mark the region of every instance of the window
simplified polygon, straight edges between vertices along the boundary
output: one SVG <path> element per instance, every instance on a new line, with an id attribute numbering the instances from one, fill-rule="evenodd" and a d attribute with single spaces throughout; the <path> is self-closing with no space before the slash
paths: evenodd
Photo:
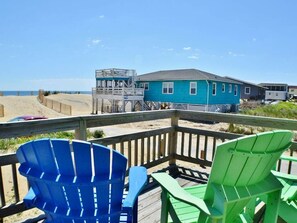
<path id="1" fill-rule="evenodd" d="M 251 92 L 251 88 L 249 87 L 245 87 L 245 94 L 250 94 Z"/>
<path id="2" fill-rule="evenodd" d="M 141 88 L 145 88 L 143 89 L 147 91 L 149 90 L 149 83 L 147 82 L 143 83 L 141 83 L 140 86 Z"/>
<path id="3" fill-rule="evenodd" d="M 174 84 L 173 82 L 163 82 L 163 84 L 162 88 L 163 88 L 162 90 L 163 94 L 173 94 L 173 90 Z"/>
<path id="4" fill-rule="evenodd" d="M 229 84 L 229 93 L 232 93 L 232 84 Z"/>
<path id="5" fill-rule="evenodd" d="M 223 82 L 222 87 L 222 92 L 225 93 L 225 84 Z"/>
<path id="6" fill-rule="evenodd" d="M 216 95 L 216 89 L 217 85 L 214 81 L 212 84 L 212 95 Z"/>
<path id="7" fill-rule="evenodd" d="M 197 82 L 190 82 L 190 95 L 196 95 L 197 93 Z"/>
<path id="8" fill-rule="evenodd" d="M 234 88 L 234 96 L 237 96 L 238 92 L 238 85 L 235 85 Z"/>

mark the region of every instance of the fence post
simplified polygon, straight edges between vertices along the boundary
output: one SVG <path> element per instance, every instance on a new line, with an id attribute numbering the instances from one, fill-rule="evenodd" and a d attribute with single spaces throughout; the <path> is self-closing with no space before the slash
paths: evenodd
<path id="1" fill-rule="evenodd" d="M 80 119 L 79 122 L 79 128 L 75 129 L 75 138 L 79 140 L 85 140 L 86 142 L 87 138 L 87 132 L 86 121 L 84 119 Z"/>
<path id="2" fill-rule="evenodd" d="M 171 127 L 173 127 L 174 131 L 169 135 L 171 136 L 170 141 L 169 149 L 170 153 L 169 155 L 170 155 L 169 165 L 174 165 L 176 164 L 176 160 L 175 156 L 177 151 L 177 140 L 178 134 L 176 128 L 178 126 L 179 118 L 176 113 L 171 117 Z"/>
<path id="3" fill-rule="evenodd" d="M 4 117 L 4 105 L 0 104 L 0 117 Z"/>

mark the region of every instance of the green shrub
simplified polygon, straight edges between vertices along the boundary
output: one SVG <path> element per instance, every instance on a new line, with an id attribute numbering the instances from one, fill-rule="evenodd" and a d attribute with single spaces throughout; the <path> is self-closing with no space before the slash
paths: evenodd
<path id="1" fill-rule="evenodd" d="M 93 133 L 93 137 L 96 138 L 103 138 L 105 135 L 103 130 L 95 130 Z"/>
<path id="2" fill-rule="evenodd" d="M 241 113 L 249 115 L 259 116 L 263 116 L 270 117 L 280 118 L 297 119 L 297 104 L 290 102 L 280 102 L 280 103 L 273 105 L 266 105 L 258 107 L 254 109 L 251 109 L 243 110 Z"/>

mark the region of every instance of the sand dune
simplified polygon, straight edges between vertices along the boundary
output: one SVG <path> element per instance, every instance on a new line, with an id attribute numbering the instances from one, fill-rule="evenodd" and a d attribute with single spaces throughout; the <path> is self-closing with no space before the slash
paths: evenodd
<path id="1" fill-rule="evenodd" d="M 39 102 L 36 96 L 0 96 L 0 104 L 4 105 L 4 117 L 0 117 L 0 122 L 5 122 L 14 117 L 24 115 L 41 115 L 45 116 L 49 118 L 60 117 L 64 117 L 66 116 L 46 107 Z M 92 95 L 64 94 L 59 94 L 55 95 L 51 95 L 47 97 L 49 98 L 72 106 L 72 115 L 83 115 L 90 114 L 92 110 Z"/>

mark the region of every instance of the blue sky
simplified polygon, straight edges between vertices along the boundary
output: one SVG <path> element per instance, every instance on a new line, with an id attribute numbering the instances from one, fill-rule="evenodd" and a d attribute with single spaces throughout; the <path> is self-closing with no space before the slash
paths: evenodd
<path id="1" fill-rule="evenodd" d="M 122 68 L 135 69 L 138 74 L 142 74 L 160 70 L 194 68 L 224 76 L 228 76 L 256 83 L 265 82 L 277 82 L 297 85 L 297 0 L 260 0 L 239 1 L 163 0 L 86 0 L 82 1 L 74 0 L 0 0 L 0 90 L 37 90 L 41 88 L 48 90 L 91 90 L 95 85 L 95 69 L 114 68 Z"/>

